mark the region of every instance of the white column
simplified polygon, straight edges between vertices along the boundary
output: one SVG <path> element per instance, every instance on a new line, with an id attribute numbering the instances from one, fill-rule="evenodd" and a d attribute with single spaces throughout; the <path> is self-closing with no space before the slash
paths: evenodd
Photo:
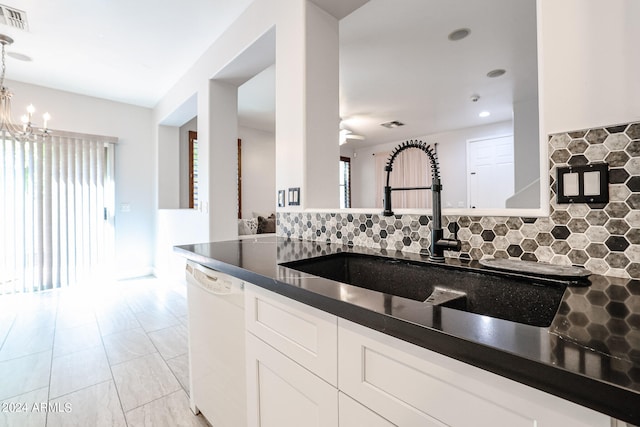
<path id="1" fill-rule="evenodd" d="M 212 79 L 209 83 L 208 140 L 208 163 L 209 177 L 208 202 L 203 206 L 204 210 L 209 210 L 210 231 L 209 240 L 214 241 L 233 239 L 237 238 L 237 134 L 238 130 L 237 119 L 237 86 Z"/>
<path id="2" fill-rule="evenodd" d="M 302 197 L 306 208 L 339 208 L 339 93 L 339 49 L 338 20 L 312 3 L 307 2 L 306 27 L 306 146 L 305 160 L 306 164 L 306 190 Z"/>
<path id="3" fill-rule="evenodd" d="M 339 204 L 339 154 L 338 133 L 339 129 L 338 70 L 338 20 L 309 1 L 290 0 L 277 3 L 279 8 L 276 43 L 276 190 L 285 190 L 294 187 L 301 187 L 301 206 L 285 209 L 296 210 L 307 208 L 337 208 Z"/>

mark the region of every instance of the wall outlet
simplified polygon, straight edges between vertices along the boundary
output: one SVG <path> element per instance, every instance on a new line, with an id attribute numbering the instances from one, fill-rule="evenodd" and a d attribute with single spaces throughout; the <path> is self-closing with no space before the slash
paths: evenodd
<path id="1" fill-rule="evenodd" d="M 130 212 L 131 210 L 131 208 L 130 203 L 121 203 L 120 206 L 120 212 L 125 213 Z"/>

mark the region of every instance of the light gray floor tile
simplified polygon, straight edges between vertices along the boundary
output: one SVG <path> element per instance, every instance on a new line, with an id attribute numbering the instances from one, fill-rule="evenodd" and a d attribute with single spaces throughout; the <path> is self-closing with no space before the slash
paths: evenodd
<path id="1" fill-rule="evenodd" d="M 60 356 L 93 347 L 100 346 L 102 342 L 99 330 L 96 322 L 93 319 L 93 323 L 90 323 L 66 329 L 57 328 L 54 341 L 54 357 Z"/>
<path id="2" fill-rule="evenodd" d="M 172 295 L 165 303 L 166 308 L 173 314 L 178 317 L 187 316 L 188 312 L 187 299 L 176 295 Z"/>
<path id="3" fill-rule="evenodd" d="M 179 322 L 174 315 L 167 311 L 143 311 L 145 312 L 134 313 L 137 319 L 144 329 L 145 331 L 149 332 L 158 330 L 177 325 Z"/>
<path id="4" fill-rule="evenodd" d="M 79 351 L 66 355 L 53 358 L 52 367 L 50 389 L 50 398 L 55 398 L 74 391 L 111 379 L 111 374 L 103 346 L 99 346 L 88 349 Z"/>
<path id="5" fill-rule="evenodd" d="M 80 390 L 51 401 L 56 407 L 69 408 L 69 412 L 58 412 L 50 413 L 47 420 L 47 427 L 83 427 L 87 426 L 96 427 L 126 427 L 125 418 L 118 397 L 115 385 L 113 381 L 107 381 Z"/>
<path id="6" fill-rule="evenodd" d="M 180 389 L 181 387 L 175 377 L 158 352 L 126 362 L 111 367 L 113 375 L 124 410 L 127 411 L 152 401 L 158 398 Z"/>
<path id="7" fill-rule="evenodd" d="M 23 322 L 19 324 L 15 322 L 8 334 L 0 351 L 0 361 L 18 358 L 27 355 L 41 352 L 51 350 L 53 345 L 54 329 L 54 323 L 36 324 L 27 324 Z"/>
<path id="8" fill-rule="evenodd" d="M 15 325 L 21 328 L 28 328 L 38 326 L 53 326 L 56 318 L 58 300 L 55 294 L 47 293 L 42 294 L 31 294 L 23 295 L 23 298 L 16 300 L 17 308 Z"/>
<path id="9" fill-rule="evenodd" d="M 170 359 L 188 352 L 188 333 L 187 328 L 183 325 L 179 324 L 179 325 L 148 333 L 149 337 L 165 360 Z"/>
<path id="10" fill-rule="evenodd" d="M 187 346 L 186 285 L 182 283 L 147 278 L 100 286 L 68 289 L 21 295 L 0 295 L 0 399 L 14 403 L 26 402 L 29 413 L 0 413 L 0 427 L 94 426 L 126 426 L 123 410 L 129 410 L 130 426 L 193 426 L 207 425 L 203 418 L 193 416 L 188 406 L 189 372 Z M 37 411 L 39 404 L 46 404 L 49 396 L 49 412 Z"/>
<path id="11" fill-rule="evenodd" d="M 39 411 L 40 404 L 47 401 L 48 387 L 44 387 L 25 394 L 7 399 L 1 402 L 2 408 L 0 412 L 0 426 L 7 427 L 44 427 L 46 422 L 46 411 Z"/>
<path id="12" fill-rule="evenodd" d="M 0 377 L 1 381 L 0 392 L 0 399 L 4 399 L 23 394 L 47 386 L 49 382 L 52 352 L 47 350 L 46 352 L 38 353 L 11 360 L 0 362 Z"/>
<path id="13" fill-rule="evenodd" d="M 15 314 L 11 309 L 10 307 L 0 306 L 0 350 L 7 335 L 13 324 L 15 318 Z M 0 296 L 0 300 L 5 297 L 4 296 Z"/>
<path id="14" fill-rule="evenodd" d="M 138 328 L 141 326 L 134 315 L 127 306 L 123 303 L 124 308 L 113 309 L 97 314 L 97 318 L 101 333 L 103 336 L 122 331 Z"/>
<path id="15" fill-rule="evenodd" d="M 138 328 L 108 335 L 103 338 L 105 348 L 110 364 L 115 365 L 142 356 L 156 352 L 156 348 L 142 328 Z"/>
<path id="16" fill-rule="evenodd" d="M 166 310 L 163 300 L 159 299 L 154 295 L 139 295 L 135 297 L 127 299 L 127 304 L 133 313 L 138 313 L 148 311 L 162 311 Z"/>
<path id="17" fill-rule="evenodd" d="M 57 315 L 56 326 L 57 330 L 73 328 L 91 323 L 95 323 L 96 319 L 94 311 L 86 308 L 68 307 L 59 307 Z"/>
<path id="18" fill-rule="evenodd" d="M 206 427 L 209 425 L 201 415 L 197 416 L 192 413 L 189 407 L 188 399 L 184 391 L 180 390 L 167 396 L 125 413 L 129 427 Z"/>
<path id="19" fill-rule="evenodd" d="M 167 363 L 180 383 L 188 396 L 190 394 L 189 381 L 189 358 L 188 354 L 183 354 L 167 361 Z"/>

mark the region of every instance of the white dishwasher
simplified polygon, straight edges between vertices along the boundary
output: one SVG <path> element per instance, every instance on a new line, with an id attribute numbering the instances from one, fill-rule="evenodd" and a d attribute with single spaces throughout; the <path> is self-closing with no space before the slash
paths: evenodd
<path id="1" fill-rule="evenodd" d="M 247 425 L 246 398 L 244 298 L 244 282 L 236 278 L 189 261 L 186 266 L 187 291 L 189 316 L 190 401 L 192 409 L 196 414 L 199 410 L 214 427 L 243 427 Z"/>

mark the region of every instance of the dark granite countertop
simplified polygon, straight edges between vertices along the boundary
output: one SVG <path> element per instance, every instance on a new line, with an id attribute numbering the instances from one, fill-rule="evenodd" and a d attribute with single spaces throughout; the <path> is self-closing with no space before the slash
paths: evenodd
<path id="1" fill-rule="evenodd" d="M 267 236 L 254 239 L 175 246 L 175 251 L 193 261 L 360 324 L 588 407 L 626 422 L 640 425 L 640 281 L 593 275 L 589 278 L 590 286 L 567 287 L 558 311 L 549 327 L 537 327 L 465 312 L 445 307 L 433 307 L 419 302 L 380 293 L 322 278 L 285 267 L 281 263 L 341 252 L 385 256 L 413 261 L 428 262 L 427 257 L 411 253 L 380 250 Z M 479 263 L 447 259 L 447 264 L 455 268 L 475 269 L 482 268 Z"/>

